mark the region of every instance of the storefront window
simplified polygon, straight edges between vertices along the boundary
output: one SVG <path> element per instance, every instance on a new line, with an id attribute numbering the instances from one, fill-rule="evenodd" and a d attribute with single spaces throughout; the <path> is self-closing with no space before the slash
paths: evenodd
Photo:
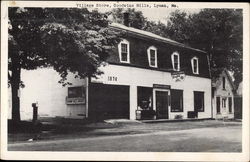
<path id="1" fill-rule="evenodd" d="M 183 112 L 183 90 L 179 90 L 171 89 L 171 112 Z"/>
<path id="2" fill-rule="evenodd" d="M 154 109 L 152 107 L 153 104 L 152 99 L 153 89 L 148 87 L 139 87 L 137 88 L 138 98 L 138 109 L 150 110 Z"/>
<path id="3" fill-rule="evenodd" d="M 84 92 L 83 87 L 79 87 L 81 86 L 77 87 L 68 87 L 68 98 L 79 98 L 84 97 Z"/>
<path id="4" fill-rule="evenodd" d="M 194 91 L 194 107 L 195 111 L 202 112 L 204 112 L 204 92 Z"/>

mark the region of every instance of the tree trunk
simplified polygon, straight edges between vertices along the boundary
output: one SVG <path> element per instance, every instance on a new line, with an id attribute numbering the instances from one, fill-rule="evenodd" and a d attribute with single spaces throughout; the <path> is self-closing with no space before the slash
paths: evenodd
<path id="1" fill-rule="evenodd" d="M 19 87 L 20 83 L 21 79 L 20 81 L 21 69 L 18 67 L 14 67 L 16 68 L 12 68 L 11 84 L 12 98 L 12 118 L 13 122 L 19 122 L 20 120 L 20 100 L 18 92 L 19 92 Z"/>

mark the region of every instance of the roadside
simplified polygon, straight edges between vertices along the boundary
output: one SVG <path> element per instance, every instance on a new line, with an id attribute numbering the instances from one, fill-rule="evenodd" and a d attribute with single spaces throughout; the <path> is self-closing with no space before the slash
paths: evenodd
<path id="1" fill-rule="evenodd" d="M 143 123 L 138 121 L 124 120 L 107 120 L 106 122 L 88 123 L 83 124 L 75 123 L 66 123 L 58 125 L 48 126 L 46 127 L 50 129 L 43 129 L 41 133 L 8 133 L 8 141 L 11 145 L 11 143 L 20 143 L 30 141 L 41 141 L 66 139 L 85 138 L 111 136 L 125 135 L 142 134 L 152 133 L 160 131 L 173 131 L 194 129 L 205 128 L 224 128 L 238 126 L 236 127 L 241 127 L 241 122 L 230 121 L 222 122 L 224 121 L 212 120 L 193 121 L 177 122 L 173 122 L 151 123 Z"/>
<path id="2" fill-rule="evenodd" d="M 185 130 L 165 131 L 157 131 L 149 133 L 137 134 L 131 134 L 115 136 L 101 136 L 95 137 L 63 139 L 51 140 L 46 140 L 30 142 L 8 144 L 8 151 L 95 151 L 130 152 L 242 152 L 241 126 L 228 126 L 226 127 L 220 127 L 189 129 Z"/>

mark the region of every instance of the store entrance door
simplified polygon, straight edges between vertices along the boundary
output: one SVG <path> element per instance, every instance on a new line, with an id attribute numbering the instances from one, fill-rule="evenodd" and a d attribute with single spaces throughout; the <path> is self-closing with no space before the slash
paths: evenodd
<path id="1" fill-rule="evenodd" d="M 159 119 L 166 119 L 170 118 L 168 116 L 168 109 L 169 103 L 168 98 L 169 92 L 167 91 L 160 91 L 156 90 L 155 93 L 155 98 L 156 114 L 156 118 Z"/>

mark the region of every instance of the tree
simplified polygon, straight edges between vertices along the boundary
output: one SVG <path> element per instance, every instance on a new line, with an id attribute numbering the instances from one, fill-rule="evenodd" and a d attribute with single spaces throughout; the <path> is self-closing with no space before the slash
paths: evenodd
<path id="1" fill-rule="evenodd" d="M 164 37 L 172 39 L 184 44 L 206 51 L 209 55 L 209 59 L 211 67 L 212 75 L 212 79 L 216 79 L 223 69 L 226 68 L 234 72 L 235 83 L 236 87 L 242 80 L 242 57 L 243 53 L 242 49 L 243 27 L 242 10 L 226 9 L 203 9 L 196 13 L 188 13 L 184 11 L 177 10 L 171 13 L 166 25 L 161 22 L 148 21 L 141 12 L 134 9 L 129 9 L 127 10 L 119 8 L 117 9 L 113 9 L 110 13 L 112 16 L 112 21 L 114 22 L 123 23 L 123 12 L 129 12 L 130 16 L 131 27 L 148 31 Z"/>
<path id="2" fill-rule="evenodd" d="M 168 29 L 167 31 L 167 26 L 161 22 L 160 21 L 156 22 L 152 21 L 147 21 L 144 28 L 142 29 L 148 31 L 163 37 L 168 37 L 167 33 Z"/>
<path id="3" fill-rule="evenodd" d="M 9 47 L 8 64 L 9 72 L 8 77 L 12 92 L 12 120 L 16 122 L 20 121 L 20 101 L 18 95 L 19 87 L 24 85 L 23 84 L 20 77 L 21 75 L 21 69 L 33 70 L 38 68 L 51 66 L 60 74 L 61 78 L 59 82 L 64 85 L 69 84 L 66 80 L 68 72 L 72 72 L 75 76 L 81 78 L 95 76 L 102 72 L 97 69 L 108 57 L 109 53 L 118 42 L 118 33 L 109 28 L 109 22 L 105 14 L 101 14 L 96 11 L 89 12 L 87 9 L 79 9 L 73 8 L 69 9 L 65 8 L 9 8 Z"/>
<path id="4" fill-rule="evenodd" d="M 189 15 L 185 12 L 179 11 L 181 10 L 177 10 L 174 12 L 170 13 L 170 16 L 168 21 L 167 22 L 167 26 L 166 35 L 171 38 L 179 42 L 183 43 L 187 45 L 191 44 L 191 40 L 190 35 L 191 37 L 191 32 L 194 32 L 192 26 L 193 25 L 191 21 L 190 20 L 190 15 Z"/>
<path id="5" fill-rule="evenodd" d="M 120 8 L 116 8 L 118 9 L 113 9 L 113 10 L 107 13 L 107 14 L 111 16 L 111 20 L 114 22 L 123 24 L 121 23 L 123 23 L 123 13 L 125 12 L 129 13 L 129 16 L 130 26 L 138 29 L 142 29 L 144 28 L 147 21 L 146 17 L 144 17 L 143 13 L 140 11 L 138 11 L 133 8 L 129 8 L 125 10 L 126 9 Z"/>
<path id="6" fill-rule="evenodd" d="M 208 52 L 212 71 L 212 77 L 216 78 L 221 71 L 226 68 L 234 72 L 235 83 L 237 87 L 242 80 L 242 57 L 243 53 L 242 48 L 243 32 L 242 10 L 226 9 L 204 9 L 200 11 L 200 12 L 188 15 L 187 13 L 178 10 L 172 13 L 168 22 L 167 31 L 167 35 L 171 38 L 182 43 L 187 44 L 191 46 Z"/>
<path id="7" fill-rule="evenodd" d="M 167 35 L 167 26 L 161 22 L 160 21 L 156 22 L 154 21 L 150 21 L 145 17 L 141 11 L 136 10 L 133 8 L 123 9 L 125 8 L 116 8 L 109 12 L 106 13 L 112 18 L 110 18 L 112 22 L 123 24 L 124 16 L 123 18 L 123 13 L 127 12 L 129 15 L 130 27 L 131 27 L 143 30 L 148 31 L 161 36 L 166 37 Z"/>

